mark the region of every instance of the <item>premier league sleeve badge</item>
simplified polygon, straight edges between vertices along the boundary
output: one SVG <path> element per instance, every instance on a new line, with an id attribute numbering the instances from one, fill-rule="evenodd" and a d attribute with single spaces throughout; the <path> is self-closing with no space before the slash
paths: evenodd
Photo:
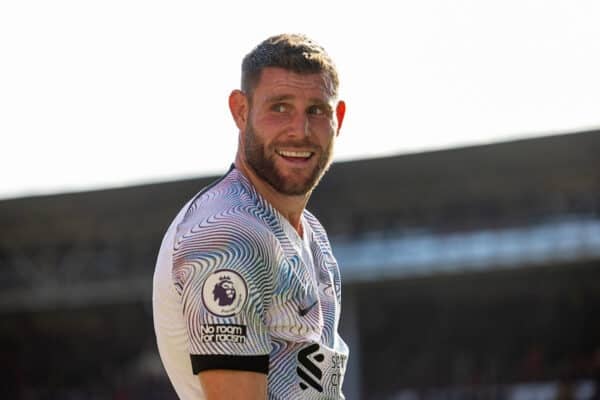
<path id="1" fill-rule="evenodd" d="M 237 272 L 227 269 L 222 269 L 216 271 L 205 280 L 202 290 L 202 300 L 205 307 L 210 313 L 218 317 L 230 317 L 240 312 L 243 308 L 246 302 L 248 293 L 246 282 Z"/>

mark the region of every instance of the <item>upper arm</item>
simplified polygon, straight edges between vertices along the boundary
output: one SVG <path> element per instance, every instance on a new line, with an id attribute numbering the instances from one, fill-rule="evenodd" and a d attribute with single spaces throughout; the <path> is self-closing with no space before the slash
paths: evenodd
<path id="1" fill-rule="evenodd" d="M 221 390 L 233 391 L 243 387 L 259 394 L 265 390 L 271 342 L 266 323 L 266 312 L 270 302 L 273 278 L 275 270 L 267 249 L 273 247 L 265 241 L 270 239 L 259 229 L 249 229 L 251 221 L 246 226 L 234 225 L 223 221 L 218 224 L 205 226 L 185 234 L 179 242 L 174 254 L 174 279 L 180 290 L 183 314 L 186 326 L 193 374 L 198 374 L 205 390 L 217 393 Z"/>
<path id="2" fill-rule="evenodd" d="M 207 400 L 219 400 L 223 399 L 234 400 L 238 399 L 251 400 L 262 400 L 266 399 L 267 393 L 267 375 L 260 373 L 246 371 L 224 370 L 207 370 L 198 374 L 201 384 Z"/>

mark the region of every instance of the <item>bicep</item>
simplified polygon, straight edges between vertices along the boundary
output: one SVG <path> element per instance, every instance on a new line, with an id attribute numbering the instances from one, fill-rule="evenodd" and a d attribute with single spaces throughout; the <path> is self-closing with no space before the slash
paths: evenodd
<path id="1" fill-rule="evenodd" d="M 199 373 L 198 376 L 207 400 L 236 399 L 262 400 L 266 399 L 267 391 L 267 375 L 262 373 L 246 371 L 228 370 L 207 370 Z"/>

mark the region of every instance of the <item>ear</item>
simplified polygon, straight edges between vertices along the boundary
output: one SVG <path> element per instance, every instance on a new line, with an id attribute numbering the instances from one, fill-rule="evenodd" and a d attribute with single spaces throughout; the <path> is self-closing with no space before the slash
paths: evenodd
<path id="1" fill-rule="evenodd" d="M 229 97 L 229 108 L 232 116 L 240 132 L 244 132 L 245 130 L 248 119 L 248 114 L 249 110 L 248 99 L 244 92 L 240 90 L 233 90 Z"/>
<path id="2" fill-rule="evenodd" d="M 340 100 L 337 105 L 336 108 L 337 125 L 337 129 L 336 136 L 339 135 L 341 129 L 345 114 L 346 110 L 346 105 L 344 101 Z"/>

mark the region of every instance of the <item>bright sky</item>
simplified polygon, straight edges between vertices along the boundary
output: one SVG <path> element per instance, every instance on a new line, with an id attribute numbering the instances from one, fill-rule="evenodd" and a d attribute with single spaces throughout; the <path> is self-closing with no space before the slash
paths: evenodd
<path id="1" fill-rule="evenodd" d="M 341 93 L 349 108 L 337 146 L 337 161 L 499 141 L 600 127 L 600 2 L 593 0 L 493 0 L 344 1 L 306 0 L 299 2 L 265 1 L 151 1 L 147 0 L 55 1 L 8 0 L 0 2 L 0 198 L 147 183 L 225 172 L 234 157 L 237 133 L 227 108 L 227 95 L 238 86 L 241 58 L 265 37 L 282 32 L 303 32 L 320 42 L 336 60 L 342 80 Z"/>

